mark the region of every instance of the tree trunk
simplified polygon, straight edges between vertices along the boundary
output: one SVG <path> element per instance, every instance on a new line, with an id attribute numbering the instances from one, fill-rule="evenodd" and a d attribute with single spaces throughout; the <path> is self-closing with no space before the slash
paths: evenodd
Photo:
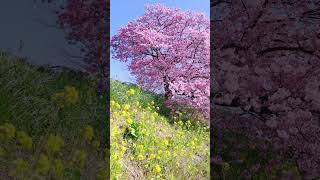
<path id="1" fill-rule="evenodd" d="M 168 76 L 164 76 L 163 78 L 164 86 L 165 99 L 167 100 L 172 97 L 172 94 L 170 89 L 169 80 Z"/>

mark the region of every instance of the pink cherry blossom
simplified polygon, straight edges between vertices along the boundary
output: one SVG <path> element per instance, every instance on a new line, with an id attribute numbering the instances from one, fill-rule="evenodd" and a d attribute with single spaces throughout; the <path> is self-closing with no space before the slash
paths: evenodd
<path id="1" fill-rule="evenodd" d="M 209 20 L 203 13 L 196 13 L 189 11 L 186 12 L 176 8 L 169 8 L 159 4 L 146 6 L 144 15 L 129 23 L 125 26 L 118 30 L 118 33 L 112 37 L 111 42 L 113 57 L 121 61 L 129 62 L 129 68 L 132 74 L 136 76 L 138 84 L 149 90 L 164 90 L 165 96 L 168 104 L 173 105 L 177 103 L 193 107 L 198 110 L 208 119 L 209 115 L 210 73 L 209 59 L 210 55 L 210 31 Z"/>
<path id="2" fill-rule="evenodd" d="M 87 69 L 90 72 L 102 71 L 102 73 L 106 73 L 108 64 L 106 57 L 110 55 L 107 46 L 107 5 L 107 1 L 103 0 L 67 0 L 65 6 L 61 10 L 57 12 L 58 16 L 58 24 L 67 31 L 67 38 L 70 43 L 79 43 L 82 45 L 83 49 L 82 49 L 86 54 L 85 60 L 89 65 Z"/>
<path id="3" fill-rule="evenodd" d="M 240 132 L 255 141 L 269 142 L 274 148 L 275 152 L 296 161 L 304 179 L 315 179 L 320 177 L 320 87 L 320 26 L 319 1 L 315 0 L 284 1 L 268 0 L 252 0 L 228 1 L 215 1 L 212 5 L 212 38 L 213 60 L 211 65 L 213 70 L 212 81 L 216 83 L 212 93 L 212 123 L 215 131 L 222 133 L 227 129 Z M 234 109 L 238 114 L 229 114 L 220 119 L 215 113 L 219 107 Z"/>

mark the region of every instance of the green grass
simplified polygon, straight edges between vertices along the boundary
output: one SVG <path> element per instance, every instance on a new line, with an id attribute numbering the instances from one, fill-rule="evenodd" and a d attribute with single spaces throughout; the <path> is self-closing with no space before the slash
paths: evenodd
<path id="1" fill-rule="evenodd" d="M 107 160 L 109 156 L 106 146 L 107 139 L 106 135 L 109 128 L 105 125 L 109 119 L 106 113 L 107 103 L 106 97 L 97 93 L 96 88 L 96 77 L 72 71 L 55 72 L 44 67 L 30 65 L 23 60 L 1 54 L 0 61 L 0 178 L 8 179 L 105 179 L 109 172 Z M 133 84 L 126 84 L 112 80 L 110 95 L 113 102 L 111 109 L 111 179 L 134 179 L 209 179 L 209 131 L 204 124 L 193 118 L 185 111 L 178 115 L 171 114 L 169 109 L 165 105 L 163 96 L 145 91 Z M 286 161 L 267 172 L 264 168 L 270 160 L 276 156 L 271 153 L 265 154 L 255 148 L 255 144 L 243 137 L 233 133 L 226 132 L 223 137 L 226 147 L 213 147 L 213 153 L 222 155 L 223 165 L 214 167 L 214 179 L 246 179 L 240 174 L 245 170 L 259 163 L 262 167 L 253 174 L 253 179 L 280 179 L 283 170 L 290 170 L 296 173 L 296 179 L 301 179 L 294 162 Z M 234 158 L 234 152 L 238 153 L 239 160 Z M 129 89 L 134 89 L 134 94 L 128 94 Z M 242 147 L 235 146 L 241 143 Z M 58 152 L 53 152 L 54 147 Z"/>
<path id="2" fill-rule="evenodd" d="M 165 107 L 163 96 L 144 91 L 140 88 L 134 85 L 128 85 L 117 81 L 111 80 L 111 140 L 111 148 L 110 152 L 111 156 L 111 178 L 116 179 L 209 179 L 209 172 L 210 167 L 209 162 L 209 134 L 209 130 L 206 125 L 194 119 L 187 119 L 185 114 L 189 112 L 183 112 L 176 116 L 170 113 L 169 109 Z"/>
<path id="3" fill-rule="evenodd" d="M 165 106 L 165 99 L 163 96 L 156 94 L 155 93 L 143 90 L 138 86 L 134 84 L 124 83 L 119 81 L 113 80 L 111 80 L 110 95 L 113 100 L 120 103 L 120 104 L 124 104 L 128 101 L 127 96 L 127 91 L 131 89 L 134 89 L 136 93 L 135 94 L 134 96 L 130 97 L 130 101 L 134 102 L 139 101 L 141 105 L 143 108 L 147 108 L 150 103 L 154 102 L 159 108 L 160 109 L 156 111 L 163 116 L 169 117 L 170 115 L 170 109 Z"/>
<path id="4" fill-rule="evenodd" d="M 223 179 L 221 180 L 236 179 L 243 180 L 248 179 L 265 180 L 288 179 L 289 172 L 292 175 L 289 179 L 298 180 L 302 179 L 300 173 L 296 164 L 288 158 L 284 157 L 283 155 L 277 154 L 272 151 L 271 146 L 268 142 L 256 142 L 248 138 L 242 134 L 226 130 L 225 129 L 223 135 L 219 136 L 214 132 L 214 141 L 221 141 L 223 145 L 219 146 L 215 146 L 212 148 L 212 152 L 214 155 L 218 155 L 222 158 L 222 162 L 220 164 L 216 164 L 212 169 L 214 175 L 213 179 L 218 180 Z M 263 150 L 259 148 L 261 148 L 262 143 L 267 144 L 267 149 Z M 272 160 L 278 160 L 276 163 L 270 164 Z"/>
<path id="5" fill-rule="evenodd" d="M 6 179 L 14 178 L 23 179 L 28 176 L 34 179 L 46 179 L 55 177 L 60 159 L 64 167 L 60 170 L 62 174 L 60 178 L 64 179 L 97 178 L 97 174 L 106 173 L 109 168 L 106 167 L 106 134 L 108 127 L 104 126 L 107 122 L 108 118 L 106 114 L 106 97 L 96 92 L 96 77 L 69 70 L 65 70 L 61 72 L 55 72 L 45 67 L 40 67 L 31 65 L 20 59 L 2 54 L 0 56 L 0 138 L 1 142 L 0 151 L 0 163 L 5 165 L 0 167 L 0 175 Z M 50 137 L 54 136 L 61 137 L 63 143 L 56 153 L 51 153 L 45 150 L 45 146 L 51 143 L 55 146 L 59 146 L 59 141 L 50 142 Z M 39 174 L 37 170 L 43 160 L 42 166 L 48 162 L 50 168 L 46 174 Z M 11 124 L 16 131 L 13 138 L 7 138 L 8 128 Z M 31 147 L 23 146 L 23 142 L 27 143 L 28 138 L 32 138 Z M 85 161 L 83 166 L 79 167 L 78 163 L 74 163 L 79 160 Z M 92 126 L 94 135 L 91 135 L 85 132 L 90 130 Z M 44 157 L 47 157 L 48 161 L 46 162 Z M 75 158 L 73 164 L 71 158 Z M 25 135 L 21 136 L 22 131 Z"/>

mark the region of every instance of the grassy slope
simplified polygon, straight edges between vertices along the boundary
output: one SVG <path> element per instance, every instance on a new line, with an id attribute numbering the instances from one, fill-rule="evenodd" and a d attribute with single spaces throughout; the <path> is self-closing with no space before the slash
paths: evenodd
<path id="1" fill-rule="evenodd" d="M 217 129 L 213 126 L 211 131 L 213 136 L 213 140 L 217 145 L 213 144 L 211 151 L 215 157 L 217 154 L 221 158 L 219 163 L 218 160 L 212 169 L 214 175 L 213 180 L 228 179 L 232 180 L 235 179 L 244 180 L 248 179 L 267 180 L 287 179 L 298 180 L 303 179 L 299 171 L 295 162 L 286 157 L 282 154 L 278 154 L 273 151 L 270 143 L 247 137 L 240 131 L 232 131 L 229 129 Z M 239 113 L 235 110 L 225 108 L 221 109 L 215 108 L 215 118 L 219 120 L 225 120 L 234 114 Z M 265 149 L 261 149 L 263 144 Z"/>
<path id="2" fill-rule="evenodd" d="M 163 97 L 158 95 L 143 91 L 136 86 L 124 84 L 117 81 L 111 81 L 111 174 L 111 178 L 118 179 L 149 179 L 153 178 L 160 179 L 209 179 L 209 129 L 202 124 L 191 121 L 180 121 L 180 117 L 173 117 L 165 107 Z M 134 89 L 134 94 L 127 93 L 130 89 Z"/>
<path id="3" fill-rule="evenodd" d="M 63 176 L 68 179 L 95 178 L 98 170 L 109 170 L 102 159 L 107 156 L 103 153 L 105 143 L 107 127 L 100 125 L 105 123 L 109 118 L 105 115 L 106 101 L 105 97 L 99 97 L 95 90 L 95 78 L 70 71 L 55 73 L 46 69 L 30 65 L 20 60 L 0 55 L 0 176 L 6 179 L 10 179 L 8 172 L 18 170 L 13 161 L 22 158 L 29 163 L 30 169 L 20 174 L 26 176 L 32 175 L 39 179 L 45 179 L 49 177 L 35 173 L 38 168 L 40 154 L 46 154 L 44 147 L 50 134 L 60 135 L 64 140 L 64 145 L 61 149 L 61 155 L 55 155 L 49 160 L 63 159 Z M 111 107 L 112 113 L 112 132 L 120 132 L 111 134 L 112 154 L 120 156 L 111 162 L 112 176 L 125 177 L 135 177 L 144 179 L 147 177 L 158 176 L 169 180 L 172 174 L 179 179 L 208 177 L 209 167 L 208 149 L 200 149 L 203 147 L 208 148 L 209 140 L 209 131 L 203 131 L 198 134 L 196 128 L 185 130 L 172 122 L 179 122 L 173 118 L 165 106 L 163 97 L 143 91 L 133 85 L 126 85 L 116 81 L 112 81 L 111 88 L 111 98 L 122 106 L 119 110 L 115 106 Z M 249 142 L 247 147 L 237 150 L 244 159 L 244 163 L 229 161 L 228 147 L 220 148 L 219 152 L 230 166 L 228 172 L 221 173 L 221 167 L 216 167 L 215 171 L 217 175 L 216 179 L 238 179 L 241 172 L 255 164 L 259 163 L 263 166 L 264 160 L 272 157 L 274 155 L 259 155 L 258 149 L 252 149 Z M 32 147 L 29 151 L 21 146 L 17 137 L 10 139 L 1 139 L 4 132 L 2 127 L 4 123 L 12 123 L 18 131 L 23 131 L 32 137 Z M 52 99 L 53 94 L 64 92 L 65 86 L 74 86 L 79 93 L 78 101 L 72 106 L 61 108 Z M 128 125 L 126 115 L 121 115 L 124 104 L 130 104 L 130 108 L 127 112 L 131 112 L 131 117 L 135 122 L 145 122 L 138 131 L 144 135 L 137 139 L 123 136 Z M 101 147 L 96 150 L 83 137 L 83 129 L 88 125 L 92 126 L 95 134 L 94 140 L 100 142 Z M 84 150 L 87 156 L 84 167 L 80 168 L 69 162 L 77 150 Z M 277 169 L 270 172 L 260 171 L 254 176 L 258 179 L 269 179 L 281 174 Z M 153 121 L 148 121 L 155 110 L 160 115 Z M 131 88 L 136 90 L 135 95 L 128 97 L 126 93 Z M 152 172 L 157 164 L 162 168 L 160 173 Z M 134 146 L 138 147 L 142 144 L 145 152 L 139 152 Z M 168 158 L 165 153 L 159 155 L 158 150 L 171 152 Z M 183 153 L 182 149 L 191 154 L 198 154 L 193 158 Z M 152 101 L 160 109 L 152 108 L 148 109 Z M 194 145 L 196 149 L 192 148 L 191 140 L 197 139 Z M 152 154 L 158 155 L 152 161 L 149 160 Z M 164 138 L 169 140 L 169 146 L 165 146 Z M 136 101 L 140 102 L 141 107 L 134 107 Z M 50 172 L 52 177 L 54 164 L 52 162 Z M 120 158 L 122 146 L 126 148 Z M 138 160 L 138 155 L 143 155 L 143 160 Z M 178 131 L 184 137 L 177 137 Z M 234 151 L 237 147 L 229 146 Z M 172 156 L 175 152 L 180 156 Z M 189 164 L 194 170 L 188 169 Z M 116 112 L 120 114 L 116 117 L 114 116 Z M 295 168 L 289 165 L 288 169 Z M 191 126 L 197 126 L 193 122 Z M 147 148 L 153 148 L 150 152 Z M 144 112 L 146 117 L 142 118 Z M 229 140 L 225 139 L 227 145 Z M 235 143 L 231 140 L 229 144 Z"/>
<path id="4" fill-rule="evenodd" d="M 106 169 L 103 158 L 107 127 L 101 126 L 106 123 L 106 98 L 98 95 L 94 89 L 95 85 L 94 77 L 83 76 L 83 74 L 70 71 L 64 71 L 60 73 L 56 73 L 46 69 L 30 65 L 24 61 L 4 55 L 0 55 L 0 139 L 1 143 L 0 150 L 0 176 L 9 179 L 9 173 L 21 178 L 30 176 L 35 179 L 47 179 L 60 173 L 61 178 L 75 179 L 86 178 L 95 178 L 96 174 L 102 169 Z M 27 133 L 26 137 L 32 137 L 32 145 L 31 150 L 23 146 L 23 138 L 16 132 L 13 138 L 5 137 L 8 132 L 8 125 L 3 124 L 8 123 L 13 125 L 17 131 L 22 131 Z M 56 154 L 46 151 L 46 145 L 50 143 L 54 146 L 59 146 L 59 141 L 52 140 L 49 142 L 48 137 L 51 135 L 61 136 L 64 142 Z M 96 145 L 100 143 L 100 148 L 94 148 L 89 140 L 91 136 L 90 131 L 93 130 L 89 127 L 93 127 L 95 135 L 92 140 Z M 71 104 L 63 107 L 51 98 L 59 93 L 62 104 Z M 71 91 L 66 97 L 60 95 L 67 94 L 65 88 L 66 86 L 75 87 L 74 91 Z M 58 173 L 55 169 L 59 164 L 57 160 L 62 160 L 63 166 Z M 25 169 L 21 164 L 14 160 L 21 159 L 28 164 Z M 44 170 L 42 174 L 37 170 L 46 167 L 45 163 L 49 164 L 49 171 Z M 85 160 L 83 167 L 77 167 L 77 161 Z M 41 153 L 48 159 L 42 157 L 42 165 L 39 159 Z M 86 134 L 83 130 L 87 127 Z M 74 157 L 74 163 L 71 162 Z"/>

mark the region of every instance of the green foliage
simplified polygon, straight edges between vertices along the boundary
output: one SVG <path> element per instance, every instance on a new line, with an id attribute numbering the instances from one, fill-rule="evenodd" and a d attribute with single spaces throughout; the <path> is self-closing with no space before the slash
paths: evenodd
<path id="1" fill-rule="evenodd" d="M 76 72 L 69 70 L 64 70 L 60 72 L 53 71 L 46 67 L 33 66 L 20 59 L 0 54 L 0 144 L 0 162 L 2 166 L 0 169 L 6 179 L 9 175 L 16 179 L 79 179 L 83 178 L 96 179 L 97 177 L 96 169 L 105 169 L 108 160 L 105 145 L 107 137 L 105 132 L 110 128 L 100 124 L 107 124 L 108 117 L 106 115 L 106 96 L 98 94 L 96 90 L 96 85 L 97 77 L 90 75 L 85 75 L 80 72 Z M 79 170 L 79 162 L 85 164 L 90 159 L 90 166 L 84 166 Z M 77 154 L 75 160 L 78 163 L 71 163 L 73 155 Z M 100 177 L 105 177 L 109 174 L 105 174 Z M 77 150 L 81 150 L 76 154 Z"/>
<path id="2" fill-rule="evenodd" d="M 53 101 L 61 108 L 63 108 L 65 103 L 65 93 L 63 92 L 58 92 L 52 95 L 52 101 Z"/>
<path id="3" fill-rule="evenodd" d="M 7 140 L 11 139 L 15 137 L 15 134 L 16 130 L 14 125 L 10 123 L 4 123 L 4 124 L 0 126 L 0 140 Z"/>
<path id="4" fill-rule="evenodd" d="M 81 177 L 81 173 L 79 169 L 72 168 L 68 168 L 66 169 L 65 170 L 64 177 L 69 180 L 79 180 Z"/>
<path id="5" fill-rule="evenodd" d="M 235 132 L 225 131 L 224 135 L 220 137 L 227 146 L 217 146 L 213 148 L 213 153 L 221 155 L 222 159 L 222 163 L 220 165 L 216 164 L 212 170 L 215 175 L 215 179 L 249 179 L 245 177 L 243 172 L 247 171 L 246 172 L 251 175 L 251 179 L 267 180 L 270 179 L 288 179 L 282 176 L 284 172 L 290 172 L 294 180 L 298 180 L 302 179 L 297 167 L 297 166 L 294 162 L 286 161 L 284 157 L 274 153 L 270 147 L 266 150 L 260 151 L 258 144 L 253 143 L 246 137 Z M 270 166 L 270 160 L 273 160 L 278 158 L 279 162 L 278 163 Z M 237 161 L 230 161 L 230 159 L 234 159 L 236 155 Z M 265 145 L 268 145 L 267 141 Z M 255 167 L 260 167 L 256 169 Z"/>
<path id="6" fill-rule="evenodd" d="M 97 175 L 97 180 L 103 180 L 108 179 L 109 175 L 109 170 L 105 169 L 106 170 L 100 170 Z"/>
<path id="7" fill-rule="evenodd" d="M 31 173 L 38 178 L 42 177 L 44 179 L 51 177 L 55 179 L 65 179 L 63 178 L 72 179 L 79 179 L 81 176 L 81 171 L 86 169 L 85 165 L 88 158 L 98 158 L 96 163 L 96 168 L 101 167 L 101 163 L 105 163 L 108 159 L 107 157 L 101 158 L 101 153 L 107 149 L 101 149 L 99 140 L 93 140 L 91 146 L 81 146 L 81 144 L 86 144 L 83 142 L 88 142 L 84 139 L 80 139 L 79 144 L 71 147 L 75 150 L 71 152 L 64 151 L 65 142 L 60 135 L 49 135 L 48 140 L 43 142 L 44 146 L 40 153 L 39 158 L 31 158 L 31 162 L 35 163 L 34 169 L 27 160 L 19 158 L 13 161 L 11 169 L 8 175 L 20 179 L 22 179 Z M 8 144 L 13 151 L 17 151 L 21 156 L 21 151 L 13 145 L 18 144 L 25 148 L 29 150 L 27 154 L 25 152 L 25 155 L 36 157 L 35 154 L 30 154 L 34 152 L 29 149 L 33 142 L 28 140 L 33 138 L 29 136 L 23 131 L 17 130 L 17 135 L 16 142 L 12 141 L 12 144 L 8 143 Z M 0 158 L 5 157 L 10 158 L 16 156 L 8 156 L 5 148 L 0 146 Z M 107 172 L 101 172 L 98 174 L 92 174 L 91 177 L 98 177 L 102 178 L 107 176 L 110 174 L 104 174 Z M 96 152 L 96 154 L 92 154 L 92 152 Z M 86 127 L 92 127 L 87 125 Z M 67 168 L 64 166 L 67 165 Z"/>
<path id="8" fill-rule="evenodd" d="M 130 139 L 129 138 L 136 140 L 137 139 L 141 136 L 141 134 L 139 124 L 138 122 L 134 121 L 132 121 L 126 129 L 124 133 L 124 138 Z"/>
<path id="9" fill-rule="evenodd" d="M 92 145 L 95 150 L 99 150 L 100 146 L 100 142 L 96 140 L 92 142 Z"/>
<path id="10" fill-rule="evenodd" d="M 111 80 L 110 83 L 110 99 L 120 103 L 120 104 L 124 104 L 128 101 L 128 97 L 130 97 L 130 102 L 134 103 L 138 101 L 140 106 L 141 104 L 141 107 L 146 108 L 151 104 L 157 104 L 157 106 L 154 110 L 160 114 L 167 117 L 170 116 L 170 109 L 166 107 L 165 103 L 165 99 L 163 96 L 159 96 L 159 95 L 152 92 L 145 91 L 136 85 L 132 84 L 126 84 L 115 80 Z"/>
<path id="11" fill-rule="evenodd" d="M 25 130 L 27 134 L 34 137 L 34 141 L 38 141 L 42 135 L 46 133 L 49 127 L 52 132 L 65 134 L 65 137 L 74 137 L 78 135 L 78 130 L 85 125 L 90 124 L 94 127 L 99 137 L 107 138 L 105 133 L 108 128 L 100 125 L 107 124 L 108 118 L 105 114 L 106 106 L 106 96 L 102 96 L 97 92 L 96 87 L 97 77 L 93 75 L 84 75 L 83 73 L 70 70 L 64 70 L 60 72 L 56 72 L 46 67 L 33 66 L 29 64 L 24 60 L 19 59 L 2 54 L 0 58 L 0 124 L 7 122 L 13 124 Z M 3 132 L 0 129 L 0 139 Z"/>
<path id="12" fill-rule="evenodd" d="M 2 147 L 0 147 L 0 158 L 3 158 L 6 154 L 6 152 L 4 148 Z"/>

